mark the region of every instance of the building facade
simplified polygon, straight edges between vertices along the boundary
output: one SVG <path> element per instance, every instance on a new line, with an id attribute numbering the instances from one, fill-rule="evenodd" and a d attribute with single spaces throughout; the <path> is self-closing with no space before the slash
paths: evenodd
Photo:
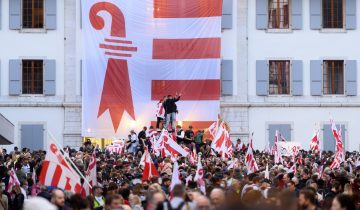
<path id="1" fill-rule="evenodd" d="M 357 129 L 360 104 L 357 65 L 360 59 L 360 55 L 357 51 L 359 43 L 355 41 L 360 34 L 360 21 L 356 11 L 360 11 L 360 2 L 356 0 L 224 0 L 223 5 L 222 62 L 222 84 L 221 115 L 230 125 L 232 137 L 248 141 L 249 133 L 254 132 L 254 147 L 262 150 L 268 141 L 273 142 L 275 130 L 279 130 L 287 140 L 300 142 L 304 148 L 309 148 L 310 139 L 316 126 L 320 129 L 320 137 L 324 149 L 333 149 L 336 142 L 332 139 L 329 121 L 331 117 L 341 126 L 346 150 L 356 150 L 360 149 L 360 129 Z M 48 133 L 65 145 L 79 146 L 81 142 L 81 66 L 82 49 L 81 0 L 0 0 L 0 43 L 2 47 L 0 53 L 0 111 L 15 127 L 14 144 L 23 147 L 43 147 L 49 138 Z"/>

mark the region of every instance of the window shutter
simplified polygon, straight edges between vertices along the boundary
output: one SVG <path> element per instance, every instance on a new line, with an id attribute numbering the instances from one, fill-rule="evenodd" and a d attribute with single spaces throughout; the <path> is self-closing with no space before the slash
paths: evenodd
<path id="1" fill-rule="evenodd" d="M 356 96 L 357 94 L 357 61 L 355 60 L 347 60 L 345 63 L 345 67 L 346 85 L 346 95 L 349 96 Z"/>
<path id="2" fill-rule="evenodd" d="M 57 1 L 55 0 L 45 0 L 45 28 L 49 30 L 55 30 L 57 25 L 57 20 L 56 22 L 57 16 L 57 7 L 56 5 Z"/>
<path id="3" fill-rule="evenodd" d="M 310 0 L 310 28 L 313 29 L 320 29 L 322 28 L 321 19 L 322 21 L 321 12 L 321 0 Z"/>
<path id="4" fill-rule="evenodd" d="M 346 5 L 345 7 L 346 21 L 346 29 L 350 30 L 352 29 L 356 29 L 356 0 L 347 0 L 345 1 Z"/>
<path id="5" fill-rule="evenodd" d="M 335 147 L 336 143 L 332 133 L 331 126 L 330 124 L 327 124 L 323 126 L 323 150 L 326 151 L 335 151 Z"/>
<path id="6" fill-rule="evenodd" d="M 316 96 L 321 96 L 322 94 L 322 61 L 320 60 L 311 60 L 310 63 L 310 69 L 311 87 L 311 95 Z"/>
<path id="7" fill-rule="evenodd" d="M 222 15 L 222 29 L 231 29 L 232 27 L 232 17 L 233 1 L 231 0 L 223 0 Z"/>
<path id="8" fill-rule="evenodd" d="M 301 60 L 293 60 L 292 63 L 291 76 L 292 74 L 292 95 L 295 96 L 299 96 L 303 95 L 303 65 Z"/>
<path id="9" fill-rule="evenodd" d="M 281 134 L 287 141 L 291 141 L 291 125 L 289 124 L 270 124 L 269 127 L 269 138 L 270 146 L 271 148 L 274 144 L 274 142 L 276 130 L 278 130 Z"/>
<path id="10" fill-rule="evenodd" d="M 291 6 L 292 18 L 292 29 L 294 30 L 298 30 L 302 29 L 302 1 L 304 0 L 292 0 L 291 2 L 292 8 Z"/>
<path id="11" fill-rule="evenodd" d="M 256 28 L 259 29 L 267 29 L 268 27 L 268 0 L 256 0 Z"/>
<path id="12" fill-rule="evenodd" d="M 32 125 L 21 125 L 21 147 L 24 148 L 28 148 L 32 150 L 35 150 L 44 149 L 44 126 L 40 124 L 36 125 L 36 124 Z"/>
<path id="13" fill-rule="evenodd" d="M 21 81 L 22 73 L 22 61 L 20 60 L 9 60 L 9 95 L 16 96 L 21 94 L 22 92 L 22 85 Z"/>
<path id="14" fill-rule="evenodd" d="M 256 63 L 256 89 L 257 95 L 262 96 L 266 96 L 268 95 L 269 77 L 269 72 L 268 61 L 264 60 L 257 60 Z"/>
<path id="15" fill-rule="evenodd" d="M 21 29 L 21 0 L 10 0 L 9 3 L 9 28 L 12 29 L 16 30 Z"/>
<path id="16" fill-rule="evenodd" d="M 54 60 L 44 60 L 44 95 L 48 96 L 52 96 L 56 94 L 56 61 Z"/>
<path id="17" fill-rule="evenodd" d="M 222 60 L 221 69 L 221 94 L 222 96 L 226 96 L 233 95 L 233 61 L 231 60 Z"/>

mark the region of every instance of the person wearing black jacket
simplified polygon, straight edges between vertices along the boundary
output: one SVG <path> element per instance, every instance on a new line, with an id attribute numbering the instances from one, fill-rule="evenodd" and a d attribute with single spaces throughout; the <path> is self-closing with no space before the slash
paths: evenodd
<path id="1" fill-rule="evenodd" d="M 176 114 L 177 113 L 178 113 L 176 102 L 180 100 L 181 94 L 176 94 L 175 98 L 170 95 L 169 94 L 166 100 L 165 100 L 163 105 L 165 110 L 166 118 L 166 123 L 165 127 L 167 130 L 170 122 L 170 117 L 171 119 L 171 127 L 173 132 L 175 130 Z"/>

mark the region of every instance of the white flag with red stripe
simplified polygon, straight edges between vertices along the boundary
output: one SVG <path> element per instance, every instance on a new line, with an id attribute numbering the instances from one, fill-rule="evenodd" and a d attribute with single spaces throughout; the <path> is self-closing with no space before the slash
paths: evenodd
<path id="1" fill-rule="evenodd" d="M 252 142 L 253 132 L 250 139 L 250 141 L 249 145 L 245 158 L 245 163 L 247 167 L 247 173 L 249 174 L 254 173 L 259 170 L 254 156 L 253 153 L 253 149 Z"/>
<path id="2" fill-rule="evenodd" d="M 283 159 L 280 153 L 280 148 L 278 144 L 279 142 L 280 134 L 278 130 L 276 130 L 275 135 L 274 145 L 272 151 L 272 152 L 274 156 L 274 160 L 275 164 L 280 163 L 284 162 L 283 161 Z"/>
<path id="3" fill-rule="evenodd" d="M 170 191 L 173 191 L 174 186 L 178 184 L 182 184 L 182 182 L 180 178 L 180 175 L 178 163 L 177 161 L 174 161 L 172 176 L 170 188 Z"/>
<path id="4" fill-rule="evenodd" d="M 94 151 L 90 159 L 89 165 L 85 173 L 85 177 L 88 182 L 84 182 L 82 188 L 82 192 L 80 193 L 84 196 L 87 196 L 91 194 L 91 191 L 92 187 L 97 185 L 97 179 L 96 160 L 96 155 L 95 151 Z"/>
<path id="5" fill-rule="evenodd" d="M 149 180 L 153 177 L 159 177 L 158 171 L 157 170 L 147 149 L 145 149 L 142 160 L 141 159 L 140 165 L 142 165 L 144 166 L 142 179 L 143 181 L 148 180 Z"/>
<path id="6" fill-rule="evenodd" d="M 334 120 L 330 119 L 331 123 L 332 127 L 331 126 L 333 136 L 334 136 L 336 143 L 335 153 L 335 157 L 333 162 L 330 167 L 333 168 L 338 168 L 345 158 L 344 151 L 343 142 L 341 132 L 341 127 L 340 125 L 340 130 L 338 130 L 335 124 Z"/>
<path id="7" fill-rule="evenodd" d="M 9 176 L 9 180 L 8 185 L 6 190 L 9 194 L 11 192 L 14 186 L 19 185 L 20 187 L 20 183 L 13 167 L 10 171 Z"/>
<path id="8" fill-rule="evenodd" d="M 201 155 L 199 155 L 198 158 L 197 165 L 197 169 L 196 174 L 194 180 L 195 181 L 197 182 L 197 185 L 201 192 L 205 194 L 206 194 L 205 184 L 204 177 L 204 173 L 201 161 Z"/>
<path id="9" fill-rule="evenodd" d="M 187 155 L 190 153 L 187 151 L 178 144 L 169 133 L 167 130 L 163 129 L 161 134 L 154 144 L 154 147 L 153 147 L 155 154 L 160 155 L 160 153 L 163 157 L 168 156 L 170 156 L 175 159 L 180 156 L 187 157 Z"/>
<path id="10" fill-rule="evenodd" d="M 82 188 L 81 185 L 80 178 L 76 171 L 72 168 L 63 155 L 58 147 L 54 144 L 54 140 L 51 140 L 48 146 L 46 156 L 42 166 L 41 172 L 39 178 L 39 182 L 43 185 L 56 187 L 77 193 L 80 193 Z"/>
<path id="11" fill-rule="evenodd" d="M 225 124 L 223 121 L 220 125 L 216 135 L 212 142 L 211 147 L 213 149 L 223 157 L 228 158 L 228 157 L 232 157 L 234 151 L 233 150 L 232 142 L 231 141 L 230 136 L 225 126 Z"/>
<path id="12" fill-rule="evenodd" d="M 85 136 L 102 137 L 115 137 L 125 138 L 130 129 L 141 130 L 141 126 L 148 124 L 154 119 L 154 112 L 150 112 L 165 95 L 182 93 L 181 99 L 177 104 L 179 112 L 176 120 L 183 121 L 215 121 L 220 108 L 221 21 L 222 17 L 222 0 L 126 0 L 122 1 L 112 0 L 87 0 L 82 3 L 83 46 L 85 46 L 83 60 L 83 110 L 82 131 Z"/>
<path id="13" fill-rule="evenodd" d="M 319 153 L 320 152 L 319 145 L 320 145 L 319 140 L 319 129 L 315 129 L 317 130 L 314 130 L 314 133 L 311 139 L 310 149 L 315 153 Z"/>
<path id="14" fill-rule="evenodd" d="M 208 130 L 210 134 L 214 139 L 216 135 L 219 127 L 220 119 L 220 114 L 218 114 L 218 118 L 216 122 L 214 122 L 209 126 Z"/>

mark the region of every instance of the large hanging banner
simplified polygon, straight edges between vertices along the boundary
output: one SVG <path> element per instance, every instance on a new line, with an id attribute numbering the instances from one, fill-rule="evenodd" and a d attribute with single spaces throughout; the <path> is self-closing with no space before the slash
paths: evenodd
<path id="1" fill-rule="evenodd" d="M 83 136 L 102 137 L 115 137 L 124 138 L 128 133 L 130 129 L 140 130 L 142 126 L 149 126 L 152 121 L 156 121 L 155 112 L 158 101 L 166 95 L 182 94 L 181 100 L 177 102 L 178 110 L 177 120 L 189 123 L 205 124 L 216 120 L 219 112 L 220 86 L 221 17 L 222 13 L 222 0 L 83 0 L 82 4 L 83 50 L 83 71 L 82 130 Z"/>

